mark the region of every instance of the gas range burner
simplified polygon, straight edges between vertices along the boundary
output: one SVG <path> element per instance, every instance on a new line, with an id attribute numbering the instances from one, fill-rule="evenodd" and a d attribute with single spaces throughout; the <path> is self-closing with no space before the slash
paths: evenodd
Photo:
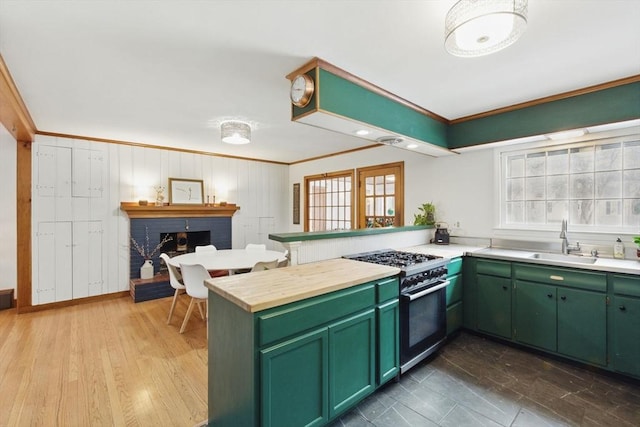
<path id="1" fill-rule="evenodd" d="M 422 271 L 434 267 L 433 263 L 441 264 L 442 257 L 427 254 L 413 253 L 400 251 L 389 249 L 381 250 L 344 256 L 344 258 L 400 268 L 404 274 L 414 273 L 417 271 Z"/>

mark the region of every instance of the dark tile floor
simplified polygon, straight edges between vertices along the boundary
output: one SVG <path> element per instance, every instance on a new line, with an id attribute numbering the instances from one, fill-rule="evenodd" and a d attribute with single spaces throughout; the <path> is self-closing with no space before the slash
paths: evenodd
<path id="1" fill-rule="evenodd" d="M 351 427 L 460 426 L 640 426 L 640 383 L 630 381 L 526 351 L 463 332 L 430 359 L 415 367 L 403 376 L 399 382 L 390 382 L 333 424 L 332 427 L 347 426 Z"/>

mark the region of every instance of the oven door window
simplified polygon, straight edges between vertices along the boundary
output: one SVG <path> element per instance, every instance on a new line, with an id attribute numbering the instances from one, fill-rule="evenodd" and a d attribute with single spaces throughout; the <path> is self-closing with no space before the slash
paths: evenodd
<path id="1" fill-rule="evenodd" d="M 446 334 L 446 294 L 445 287 L 439 290 L 411 300 L 410 294 L 403 294 L 401 308 L 402 313 L 401 356 L 404 361 L 409 360 L 436 344 L 444 338 Z M 418 289 L 414 294 L 420 292 Z"/>

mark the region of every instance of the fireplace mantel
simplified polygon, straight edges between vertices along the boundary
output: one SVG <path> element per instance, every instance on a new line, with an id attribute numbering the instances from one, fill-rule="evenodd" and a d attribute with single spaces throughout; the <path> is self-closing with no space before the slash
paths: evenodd
<path id="1" fill-rule="evenodd" d="M 130 218 L 169 218 L 192 217 L 231 217 L 240 207 L 233 204 L 228 204 L 221 206 L 218 204 L 206 206 L 202 205 L 170 205 L 166 204 L 162 206 L 157 206 L 154 204 L 140 206 L 137 202 L 121 202 L 121 210 L 125 211 Z"/>

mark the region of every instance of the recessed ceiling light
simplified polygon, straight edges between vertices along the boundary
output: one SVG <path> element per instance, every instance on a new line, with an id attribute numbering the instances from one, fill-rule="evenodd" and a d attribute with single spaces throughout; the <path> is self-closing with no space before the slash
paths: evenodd
<path id="1" fill-rule="evenodd" d="M 414 149 L 418 147 L 418 144 L 413 143 L 406 146 L 408 147 L 406 148 L 410 149 Z"/>
<path id="2" fill-rule="evenodd" d="M 370 132 L 368 130 L 364 129 L 360 129 L 360 130 L 355 131 L 355 134 L 359 136 L 365 136 L 369 134 Z"/>
<path id="3" fill-rule="evenodd" d="M 582 136 L 585 134 L 585 130 L 581 129 L 576 129 L 572 130 L 564 131 L 546 135 L 549 139 L 556 141 L 561 140 L 573 138 L 577 137 Z"/>

